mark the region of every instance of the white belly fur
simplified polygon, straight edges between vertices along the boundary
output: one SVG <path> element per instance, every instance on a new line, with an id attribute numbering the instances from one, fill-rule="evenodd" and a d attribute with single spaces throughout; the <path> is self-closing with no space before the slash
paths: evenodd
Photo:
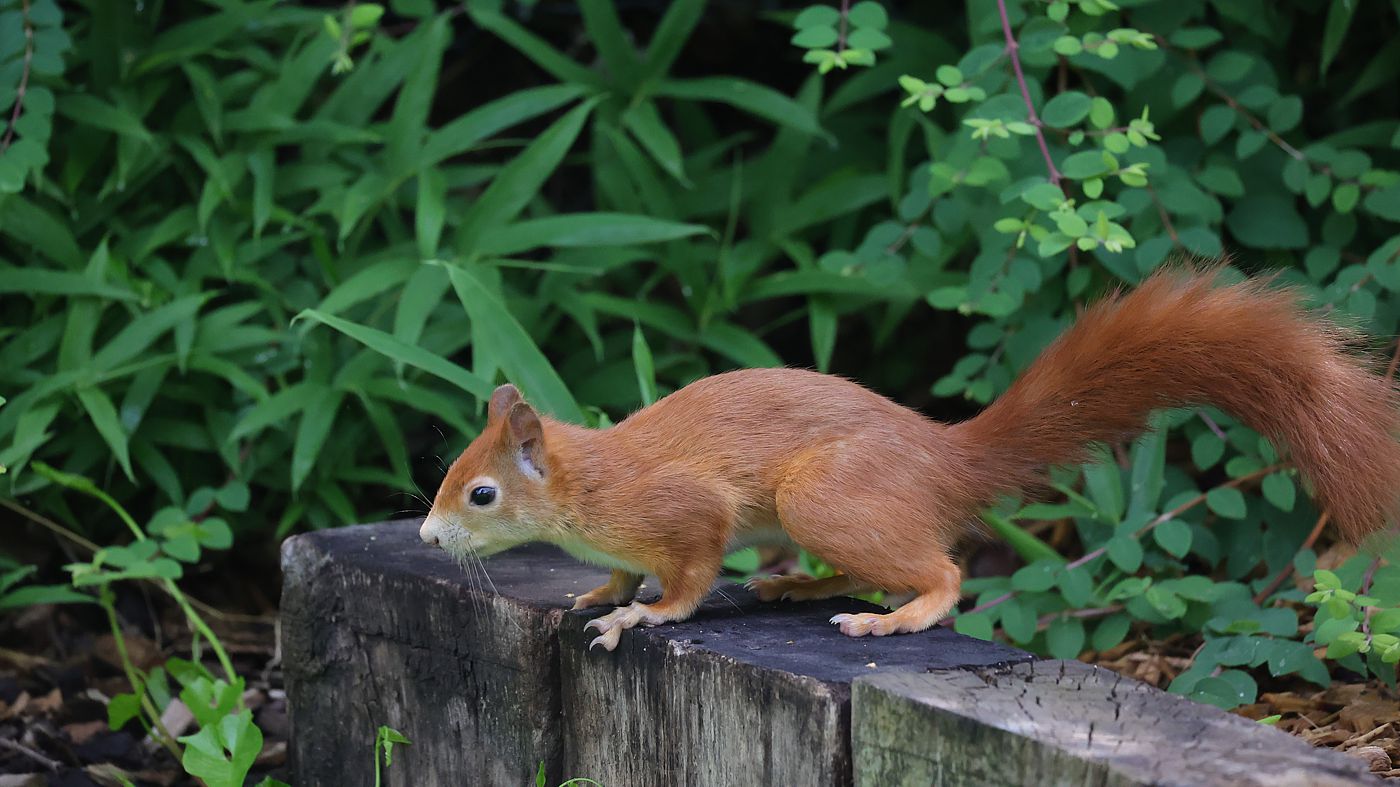
<path id="1" fill-rule="evenodd" d="M 573 538 L 555 541 L 556 545 L 579 561 L 602 567 L 644 575 L 649 573 L 646 569 L 623 559 L 596 549 L 581 539 Z M 795 546 L 785 530 L 775 524 L 770 526 L 752 525 L 740 528 L 729 541 L 726 546 L 726 553 L 732 553 L 746 548 L 758 546 Z"/>
<path id="2" fill-rule="evenodd" d="M 576 559 L 590 564 L 617 570 L 621 570 L 636 574 L 647 574 L 647 570 L 632 563 L 596 549 L 580 539 L 562 539 L 554 542 L 562 549 Z"/>

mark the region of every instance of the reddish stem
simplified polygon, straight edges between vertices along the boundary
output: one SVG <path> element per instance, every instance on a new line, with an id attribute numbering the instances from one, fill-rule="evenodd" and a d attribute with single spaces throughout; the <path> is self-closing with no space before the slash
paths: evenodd
<path id="1" fill-rule="evenodd" d="M 24 22 L 24 31 L 26 42 L 21 77 L 17 87 L 13 110 L 3 138 L 0 142 L 0 152 L 7 150 L 14 137 L 16 124 L 21 114 L 27 87 L 27 83 L 30 76 L 34 42 L 34 35 L 33 26 L 30 20 L 30 5 L 29 0 L 23 0 L 22 11 Z"/>
<path id="2" fill-rule="evenodd" d="M 1019 45 L 1011 29 L 1005 0 L 996 0 L 1006 43 L 1006 49 L 1012 65 L 1028 115 L 1029 121 L 1035 130 L 1035 136 L 1046 165 L 1051 183 L 1058 186 L 1068 195 L 1068 191 L 1062 183 L 1062 177 L 1056 166 L 1050 153 L 1042 127 L 1042 122 L 1039 118 L 1029 93 L 1028 87 L 1018 53 Z"/>

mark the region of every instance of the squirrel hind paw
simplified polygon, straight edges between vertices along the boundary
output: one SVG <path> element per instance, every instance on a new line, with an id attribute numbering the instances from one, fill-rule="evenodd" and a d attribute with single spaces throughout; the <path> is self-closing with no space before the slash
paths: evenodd
<path id="1" fill-rule="evenodd" d="M 591 640 L 588 646 L 588 650 L 592 650 L 597 646 L 601 645 L 605 650 L 610 652 L 614 650 L 619 643 L 623 628 L 619 627 L 610 630 Z"/>
<path id="2" fill-rule="evenodd" d="M 832 617 L 829 622 L 837 625 L 841 633 L 849 637 L 860 637 L 868 635 L 883 636 L 897 632 L 899 624 L 898 620 L 892 620 L 890 615 L 886 614 L 866 613 L 842 613 Z"/>

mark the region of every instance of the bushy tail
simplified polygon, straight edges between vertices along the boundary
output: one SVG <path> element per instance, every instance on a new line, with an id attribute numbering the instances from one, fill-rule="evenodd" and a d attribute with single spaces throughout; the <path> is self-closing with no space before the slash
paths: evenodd
<path id="1" fill-rule="evenodd" d="M 1089 442 L 1126 440 L 1143 430 L 1149 412 L 1168 407 L 1211 404 L 1231 413 L 1284 448 L 1312 487 L 1314 498 L 1353 543 L 1395 521 L 1400 506 L 1400 408 L 1392 382 L 1369 369 L 1366 360 L 1346 352 L 1351 335 L 1326 321 L 1306 315 L 1294 294 L 1256 281 L 1217 287 L 1213 271 L 1174 270 L 1154 275 L 1128 294 L 1118 294 L 1095 305 L 1049 347 L 1003 395 L 977 417 L 950 428 L 946 438 L 965 456 L 968 488 L 988 497 L 1034 483 L 1045 466 L 1083 460 Z"/>

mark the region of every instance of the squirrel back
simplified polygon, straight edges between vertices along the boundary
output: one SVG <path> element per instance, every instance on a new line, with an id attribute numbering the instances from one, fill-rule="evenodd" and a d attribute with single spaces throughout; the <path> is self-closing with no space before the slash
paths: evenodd
<path id="1" fill-rule="evenodd" d="M 946 437 L 965 456 L 964 485 L 982 499 L 1034 484 L 1044 466 L 1082 460 L 1090 442 L 1123 440 L 1141 432 L 1151 411 L 1186 405 L 1215 404 L 1288 450 L 1296 467 L 1311 484 L 1314 498 L 1353 543 L 1395 521 L 1400 508 L 1400 405 L 1391 381 L 1372 372 L 1364 359 L 1346 351 L 1354 336 L 1326 320 L 1305 314 L 1295 293 L 1254 280 L 1218 287 L 1216 271 L 1170 270 L 1153 275 L 1128 294 L 1118 293 L 1094 305 L 1044 351 L 1002 396 L 976 417 L 949 428 Z"/>

